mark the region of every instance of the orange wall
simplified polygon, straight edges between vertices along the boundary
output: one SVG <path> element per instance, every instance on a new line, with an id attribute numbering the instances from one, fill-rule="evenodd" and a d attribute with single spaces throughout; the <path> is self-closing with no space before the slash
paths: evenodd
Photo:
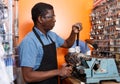
<path id="1" fill-rule="evenodd" d="M 30 31 L 33 25 L 31 18 L 31 7 L 36 3 L 40 1 L 41 2 L 46 2 L 52 4 L 54 7 L 54 9 L 56 17 L 56 25 L 52 31 L 56 32 L 59 35 L 65 39 L 68 37 L 71 31 L 71 28 L 72 24 L 73 24 L 77 22 L 81 22 L 83 26 L 83 30 L 80 33 L 80 39 L 84 40 L 89 38 L 90 26 L 89 13 L 90 15 L 93 3 L 93 0 L 19 0 L 19 42 L 21 42 L 21 41 L 26 34 Z M 60 66 L 63 62 L 64 64 L 64 56 L 66 52 L 66 49 L 59 48 L 58 51 L 58 61 Z"/>

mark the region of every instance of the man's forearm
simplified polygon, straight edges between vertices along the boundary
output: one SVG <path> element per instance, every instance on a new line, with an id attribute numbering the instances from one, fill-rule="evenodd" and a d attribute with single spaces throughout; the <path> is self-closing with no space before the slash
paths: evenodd
<path id="1" fill-rule="evenodd" d="M 69 48 L 74 44 L 76 37 L 76 32 L 75 34 L 73 30 L 72 29 L 70 36 L 66 39 L 67 47 Z"/>

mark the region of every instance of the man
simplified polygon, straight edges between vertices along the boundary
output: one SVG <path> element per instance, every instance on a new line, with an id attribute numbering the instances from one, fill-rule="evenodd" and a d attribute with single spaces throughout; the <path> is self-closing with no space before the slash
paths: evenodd
<path id="1" fill-rule="evenodd" d="M 56 49 L 57 47 L 70 48 L 73 44 L 74 43 L 76 34 L 80 31 L 81 25 L 80 23 L 77 23 L 72 26 L 72 30 L 70 36 L 69 35 L 68 39 L 64 40 L 59 36 L 55 33 L 49 30 L 53 29 L 54 26 L 56 21 L 55 18 L 55 16 L 53 6 L 49 5 L 51 4 L 43 3 L 38 3 L 34 5 L 31 11 L 32 15 L 32 19 L 34 23 L 34 25 L 33 30 L 29 33 L 28 33 L 19 46 L 19 48 L 20 64 L 25 82 L 27 82 L 27 84 L 58 84 L 58 76 L 64 77 L 69 76 L 71 76 L 72 68 L 73 67 L 68 67 L 64 66 L 60 69 L 57 68 L 57 64 Z"/>

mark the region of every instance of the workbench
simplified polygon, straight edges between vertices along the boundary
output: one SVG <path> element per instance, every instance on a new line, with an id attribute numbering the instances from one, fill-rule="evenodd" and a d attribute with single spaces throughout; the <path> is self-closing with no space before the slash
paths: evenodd
<path id="1" fill-rule="evenodd" d="M 81 81 L 73 77 L 71 77 L 64 79 L 62 82 L 62 84 L 81 84 Z M 104 81 L 100 84 L 120 84 L 120 83 L 113 81 Z"/>

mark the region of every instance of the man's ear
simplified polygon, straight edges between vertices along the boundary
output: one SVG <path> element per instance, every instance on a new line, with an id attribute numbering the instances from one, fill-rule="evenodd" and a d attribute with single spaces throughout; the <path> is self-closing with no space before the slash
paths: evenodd
<path id="1" fill-rule="evenodd" d="M 42 17 L 40 15 L 38 18 L 38 22 L 41 23 L 42 23 Z"/>

